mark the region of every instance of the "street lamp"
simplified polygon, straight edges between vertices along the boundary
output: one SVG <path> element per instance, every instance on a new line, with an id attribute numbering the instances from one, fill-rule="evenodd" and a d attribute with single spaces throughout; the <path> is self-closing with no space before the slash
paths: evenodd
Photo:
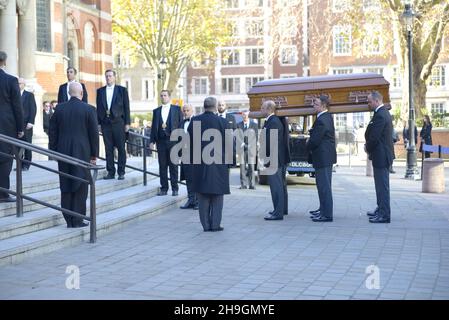
<path id="1" fill-rule="evenodd" d="M 161 79 L 162 85 L 161 84 L 161 89 L 164 89 L 164 74 L 167 67 L 168 62 L 166 61 L 165 57 L 162 57 L 162 58 L 159 65 L 160 67 L 161 73 L 159 75 L 159 79 Z"/>
<path id="2" fill-rule="evenodd" d="M 409 118 L 408 122 L 409 134 L 409 144 L 407 148 L 407 167 L 406 171 L 405 178 L 414 178 L 417 173 L 417 160 L 415 134 L 415 113 L 413 101 L 413 75 L 412 44 L 412 33 L 413 25 L 415 14 L 412 10 L 411 6 L 408 2 L 405 6 L 404 12 L 402 16 L 407 32 L 408 56 L 409 88 Z"/>

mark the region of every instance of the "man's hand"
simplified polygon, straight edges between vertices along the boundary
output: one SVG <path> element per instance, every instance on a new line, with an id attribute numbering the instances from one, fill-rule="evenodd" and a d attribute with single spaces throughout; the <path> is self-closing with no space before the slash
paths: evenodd
<path id="1" fill-rule="evenodd" d="M 96 165 L 96 158 L 92 157 L 90 160 L 90 163 L 94 165 Z"/>
<path id="2" fill-rule="evenodd" d="M 102 133 L 101 126 L 102 125 L 98 125 L 98 129 L 99 133 Z"/>
<path id="3" fill-rule="evenodd" d="M 149 147 L 151 151 L 152 150 L 155 150 L 154 143 L 150 143 Z"/>
<path id="4" fill-rule="evenodd" d="M 33 124 L 29 123 L 27 123 L 26 128 L 28 130 L 32 129 L 33 128 Z"/>
<path id="5" fill-rule="evenodd" d="M 130 125 L 125 125 L 125 132 L 128 132 L 130 128 Z"/>
<path id="6" fill-rule="evenodd" d="M 18 135 L 17 135 L 19 139 L 23 137 L 24 136 L 24 132 L 22 131 L 18 132 Z"/>

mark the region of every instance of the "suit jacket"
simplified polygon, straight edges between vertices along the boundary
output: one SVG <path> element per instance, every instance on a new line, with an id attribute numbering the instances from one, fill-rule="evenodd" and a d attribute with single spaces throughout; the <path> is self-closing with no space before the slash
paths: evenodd
<path id="1" fill-rule="evenodd" d="M 23 131 L 23 112 L 21 104 L 21 99 L 20 90 L 17 78 L 10 75 L 0 68 L 0 133 L 17 139 L 17 133 Z M 12 154 L 12 146 L 8 144 L 0 142 L 0 151 L 8 154 Z M 0 156 L 0 162 L 7 161 L 10 159 Z"/>
<path id="2" fill-rule="evenodd" d="M 129 96 L 126 88 L 119 85 L 115 85 L 111 103 L 110 118 L 111 123 L 116 123 L 122 120 L 125 125 L 130 125 L 130 113 Z M 96 103 L 97 108 L 97 112 L 98 124 L 102 125 L 108 123 L 107 116 L 107 112 L 108 108 L 107 104 L 106 85 L 97 90 Z"/>
<path id="3" fill-rule="evenodd" d="M 192 166 L 190 164 L 186 164 L 181 162 L 180 171 L 180 181 L 186 180 L 186 171 L 191 170 L 189 171 L 193 170 Z M 179 155 L 181 156 L 190 152 L 189 144 L 187 143 L 186 143 L 182 145 L 182 147 L 181 151 Z M 184 130 L 184 126 L 187 121 L 189 121 L 189 123 L 193 117 L 191 117 L 191 119 L 183 119 L 180 123 L 178 128 Z"/>
<path id="4" fill-rule="evenodd" d="M 43 126 L 44 132 L 48 135 L 50 123 L 50 120 L 53 114 L 53 112 L 50 112 L 48 115 L 44 110 L 43 113 Z"/>
<path id="5" fill-rule="evenodd" d="M 262 140 L 261 145 L 265 145 L 266 150 L 265 152 L 267 158 L 263 159 L 265 167 L 271 166 L 268 159 L 271 155 L 270 149 L 272 145 L 275 151 L 277 148 L 278 158 L 278 166 L 283 166 L 288 164 L 290 160 L 288 149 L 288 145 L 289 141 L 288 134 L 284 131 L 288 130 L 284 125 L 280 118 L 275 115 L 271 115 L 268 120 L 264 124 L 265 134 L 260 136 Z M 277 141 L 271 141 L 270 134 L 271 130 L 277 130 Z M 262 156 L 266 156 L 263 153 Z"/>
<path id="6" fill-rule="evenodd" d="M 180 106 L 175 105 L 170 105 L 170 110 L 168 116 L 167 122 L 166 124 L 167 126 L 165 130 L 169 136 L 173 130 L 178 129 L 183 119 L 183 117 Z M 159 107 L 153 110 L 153 114 L 151 130 L 151 138 L 150 143 L 159 143 L 159 131 L 162 130 L 162 125 L 163 121 L 161 111 L 163 106 L 159 106 Z"/>
<path id="7" fill-rule="evenodd" d="M 245 130 L 244 127 L 244 123 L 243 121 L 238 123 L 236 128 L 240 130 L 237 131 L 236 138 L 236 143 L 239 151 L 248 152 L 249 150 L 249 157 L 257 155 L 252 153 L 255 152 L 257 153 L 257 147 L 250 146 L 246 145 L 252 143 L 257 144 L 258 132 L 258 126 L 256 122 L 250 120 L 248 128 Z M 244 134 L 246 133 L 246 130 L 251 130 L 254 131 L 254 141 L 251 140 L 252 135 L 248 135 L 246 140 Z M 241 145 L 245 142 L 245 147 L 241 149 Z"/>
<path id="8" fill-rule="evenodd" d="M 60 85 L 58 92 L 58 104 L 61 103 L 66 102 L 70 99 L 68 99 L 67 90 L 67 83 L 63 83 L 65 84 Z M 88 94 L 85 85 L 82 83 L 81 83 L 83 91 L 83 96 L 82 101 L 86 103 L 88 103 Z"/>
<path id="9" fill-rule="evenodd" d="M 199 164 L 193 162 L 193 175 L 195 178 L 192 185 L 192 191 L 205 194 L 221 195 L 230 193 L 229 180 L 229 167 L 226 163 L 225 150 L 226 130 L 228 127 L 227 121 L 211 112 L 206 111 L 202 114 L 193 118 L 188 128 L 188 132 L 190 136 L 190 143 L 191 155 L 193 155 L 194 149 L 194 144 L 201 144 L 201 155 L 202 155 L 204 148 L 209 145 L 210 141 L 202 141 L 202 137 L 204 132 L 209 129 L 214 129 L 219 131 L 222 139 L 222 150 L 214 150 L 214 152 L 219 152 L 221 163 L 216 163 L 206 164 L 202 156 Z M 193 136 L 193 124 L 198 122 L 201 124 L 201 136 Z"/>
<path id="10" fill-rule="evenodd" d="M 99 139 L 98 126 L 95 109 L 93 106 L 87 104 L 76 98 L 72 97 L 68 102 L 59 104 L 50 120 L 49 137 L 49 145 L 50 149 L 79 159 L 84 161 L 89 162 L 92 157 L 98 157 L 99 149 Z M 60 176 L 60 188 L 62 192 L 75 192 L 81 184 L 81 182 Z M 67 164 L 63 162 L 59 162 L 59 169 L 64 172 L 74 175 L 81 178 L 87 178 L 85 169 L 80 168 Z"/>
<path id="11" fill-rule="evenodd" d="M 385 107 L 380 107 L 374 115 L 365 132 L 366 148 L 369 157 L 372 161 L 373 168 L 389 168 L 392 163 L 394 158 L 392 132 L 392 119 L 390 113 Z"/>
<path id="12" fill-rule="evenodd" d="M 34 94 L 30 92 L 24 90 L 22 95 L 21 98 L 23 110 L 23 112 L 24 120 L 23 118 L 24 128 L 25 128 L 28 123 L 34 124 L 36 114 L 37 110 Z"/>
<path id="13" fill-rule="evenodd" d="M 336 152 L 335 135 L 335 131 L 333 119 L 329 112 L 325 112 L 319 116 L 313 124 L 310 137 L 307 143 L 307 150 L 311 153 L 312 163 L 314 168 L 319 168 L 331 166 L 336 163 L 337 157 Z"/>

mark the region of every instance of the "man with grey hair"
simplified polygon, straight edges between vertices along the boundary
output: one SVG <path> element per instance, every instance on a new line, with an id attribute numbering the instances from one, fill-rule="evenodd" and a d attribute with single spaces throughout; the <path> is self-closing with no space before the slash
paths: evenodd
<path id="1" fill-rule="evenodd" d="M 50 120 L 49 135 L 49 141 L 50 149 L 90 163 L 95 164 L 98 156 L 99 142 L 99 137 L 97 117 L 95 108 L 82 101 L 83 93 L 83 89 L 80 83 L 74 82 L 69 84 L 70 101 L 59 104 Z M 88 192 L 88 184 L 77 180 L 60 176 L 61 203 L 61 207 L 78 213 L 82 215 L 86 215 L 86 203 Z M 71 174 L 82 179 L 87 179 L 86 170 L 60 161 L 58 163 L 59 171 Z M 87 226 L 87 223 L 83 223 L 82 219 L 63 213 L 68 228 L 75 228 Z"/>
<path id="2" fill-rule="evenodd" d="M 189 125 L 188 130 L 190 137 L 190 158 L 193 159 L 193 176 L 196 177 L 193 181 L 192 190 L 197 193 L 199 204 L 199 214 L 201 223 L 205 232 L 210 231 L 214 232 L 224 230 L 221 226 L 223 203 L 223 194 L 230 194 L 229 179 L 229 168 L 226 159 L 226 134 L 227 124 L 226 120 L 216 115 L 217 109 L 217 100 L 213 97 L 207 97 L 204 102 L 204 113 L 193 118 Z M 215 131 L 218 135 L 213 137 L 213 141 L 201 141 L 205 131 L 211 132 Z M 218 162 L 214 160 L 211 162 L 203 158 L 212 153 L 212 157 L 219 156 Z M 198 163 L 193 154 L 194 150 L 202 155 Z M 220 146 L 221 150 L 209 149 L 211 144 Z M 200 146 L 199 150 L 195 150 L 195 146 Z M 221 144 L 217 143 L 216 139 L 220 139 Z"/>
<path id="3" fill-rule="evenodd" d="M 370 223 L 390 223 L 390 218 L 391 214 L 390 205 L 389 170 L 394 158 L 392 132 L 393 131 L 391 115 L 384 105 L 382 96 L 378 91 L 373 91 L 368 97 L 368 107 L 375 112 L 365 132 L 365 141 L 366 139 L 365 149 L 369 158 L 372 162 L 377 202 L 377 207 L 375 211 L 368 213 Z"/>
<path id="4" fill-rule="evenodd" d="M 2 134 L 14 138 L 22 138 L 24 134 L 23 129 L 23 113 L 21 105 L 20 89 L 17 78 L 10 75 L 5 72 L 7 56 L 6 52 L 0 51 L 0 134 Z M 10 189 L 10 180 L 9 176 L 12 168 L 13 159 L 0 154 L 0 187 L 6 189 Z M 0 152 L 7 154 L 13 154 L 13 146 L 4 142 L 0 142 Z M 16 202 L 15 198 L 10 196 L 7 192 L 0 190 L 0 202 Z"/>

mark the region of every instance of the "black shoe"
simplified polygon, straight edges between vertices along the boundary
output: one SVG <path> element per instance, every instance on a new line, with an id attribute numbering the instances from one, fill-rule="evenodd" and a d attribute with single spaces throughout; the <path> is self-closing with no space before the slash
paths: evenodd
<path id="1" fill-rule="evenodd" d="M 310 214 L 315 214 L 320 212 L 320 209 L 316 209 L 316 210 L 309 211 Z"/>
<path id="2" fill-rule="evenodd" d="M 240 186 L 239 189 L 247 189 L 247 187 L 245 186 Z"/>
<path id="3" fill-rule="evenodd" d="M 0 203 L 11 203 L 16 202 L 16 198 L 11 196 L 10 196 L 6 198 L 0 199 Z"/>
<path id="4" fill-rule="evenodd" d="M 263 218 L 266 220 L 283 220 L 283 217 L 282 217 L 275 215 L 268 215 Z"/>
<path id="5" fill-rule="evenodd" d="M 163 196 L 167 195 L 167 191 L 159 190 L 157 194 L 159 196 Z"/>
<path id="6" fill-rule="evenodd" d="M 174 190 L 173 192 L 172 190 L 172 196 L 178 196 L 178 190 Z"/>
<path id="7" fill-rule="evenodd" d="M 102 178 L 105 180 L 115 179 L 115 175 L 111 175 L 109 174 L 105 176 Z"/>
<path id="8" fill-rule="evenodd" d="M 316 211 L 318 212 L 312 213 L 310 214 L 310 218 L 313 218 L 321 216 L 321 211 Z"/>
<path id="9" fill-rule="evenodd" d="M 331 218 L 323 216 L 320 215 L 320 216 L 313 218 L 312 217 L 312 221 L 317 222 L 332 222 L 333 220 L 333 218 Z"/>
<path id="10" fill-rule="evenodd" d="M 22 167 L 22 171 L 29 171 L 29 167 Z"/>
<path id="11" fill-rule="evenodd" d="M 124 178 L 124 174 L 118 176 L 118 180 L 124 180 L 125 176 Z"/>
<path id="12" fill-rule="evenodd" d="M 253 186 L 250 186 L 249 189 L 253 190 L 257 189 Z"/>
<path id="13" fill-rule="evenodd" d="M 192 208 L 194 207 L 194 203 L 193 205 L 190 201 L 187 201 L 184 205 L 179 208 L 182 209 L 187 209 Z"/>
<path id="14" fill-rule="evenodd" d="M 395 174 L 397 172 L 393 170 L 388 171 L 393 174 Z"/>
<path id="15" fill-rule="evenodd" d="M 200 205 L 196 204 L 193 206 L 193 210 L 199 210 L 199 206 Z"/>
<path id="16" fill-rule="evenodd" d="M 374 217 L 378 215 L 378 209 L 376 209 L 376 210 L 372 212 L 370 211 L 367 212 L 367 216 L 370 217 Z"/>
<path id="17" fill-rule="evenodd" d="M 79 223 L 81 224 L 74 225 L 73 228 L 80 228 L 85 227 L 89 225 L 88 223 Z"/>
<path id="18" fill-rule="evenodd" d="M 219 227 L 215 229 L 210 229 L 211 232 L 215 232 L 222 231 L 225 229 L 223 227 Z"/>
<path id="19" fill-rule="evenodd" d="M 288 215 L 288 212 L 284 212 L 283 216 L 284 215 Z"/>
<path id="20" fill-rule="evenodd" d="M 371 218 L 369 220 L 370 223 L 390 223 L 390 218 L 382 218 L 378 216 L 377 217 Z"/>

